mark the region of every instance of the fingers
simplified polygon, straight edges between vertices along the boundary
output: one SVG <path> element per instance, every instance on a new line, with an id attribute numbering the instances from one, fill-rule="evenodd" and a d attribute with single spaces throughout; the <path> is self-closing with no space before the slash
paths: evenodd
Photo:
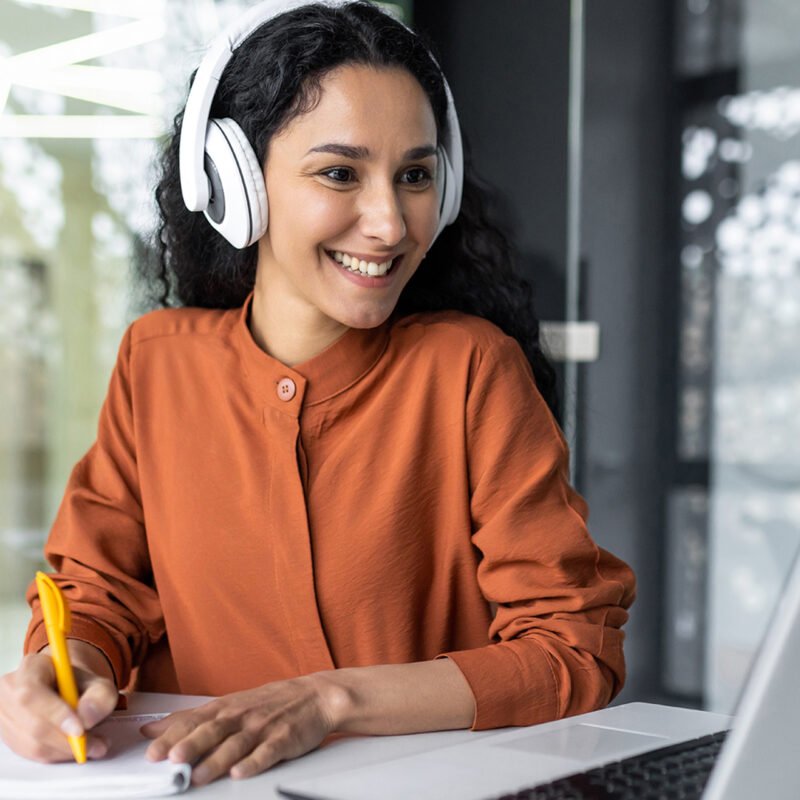
<path id="1" fill-rule="evenodd" d="M 190 735 L 202 723 L 202 719 L 196 711 L 176 712 L 160 720 L 144 725 L 140 730 L 146 737 L 156 737 L 148 747 L 145 753 L 146 758 L 151 761 L 163 760 L 170 752 L 172 747 L 182 739 Z M 175 758 L 175 762 L 183 759 Z"/>
<path id="2" fill-rule="evenodd" d="M 265 731 L 240 730 L 224 739 L 207 757 L 193 767 L 191 781 L 193 786 L 201 786 L 227 774 L 236 779 L 251 777 L 268 769 L 280 761 L 292 758 L 306 752 L 308 748 L 292 746 L 289 736 L 275 731 L 265 735 L 269 737 L 264 741 Z M 203 738 L 199 735 L 192 745 L 197 746 L 205 753 Z M 214 737 L 215 732 L 207 731 L 207 735 Z"/>
<path id="3" fill-rule="evenodd" d="M 0 727 L 4 741 L 14 750 L 25 757 L 44 762 L 71 760 L 72 755 L 66 735 L 80 735 L 84 733 L 84 727 L 77 715 L 58 694 L 55 687 L 55 675 L 51 660 L 47 655 L 33 654 L 25 657 L 16 671 L 0 678 Z"/>
<path id="4" fill-rule="evenodd" d="M 12 674 L 12 702 L 19 716 L 34 728 L 39 728 L 46 724 L 59 729 L 59 742 L 66 735 L 78 736 L 84 733 L 84 726 L 73 709 L 61 698 L 56 689 L 55 673 L 52 661 L 48 656 L 37 655 L 26 656 L 17 672 Z"/>
<path id="5" fill-rule="evenodd" d="M 283 744 L 284 737 L 262 729 L 250 730 L 241 727 L 243 721 L 236 717 L 214 717 L 206 720 L 196 714 L 181 712 L 181 716 L 170 715 L 177 718 L 164 730 L 163 725 L 170 722 L 171 717 L 147 725 L 145 735 L 158 735 L 145 752 L 148 760 L 161 760 L 168 757 L 172 762 L 189 763 L 194 762 L 207 754 L 205 758 L 192 768 L 192 785 L 197 786 L 206 784 L 226 774 L 239 778 L 248 777 L 259 773 L 281 760 L 301 753 L 287 752 Z M 270 742 L 263 742 L 264 735 L 270 735 Z"/>
<path id="6" fill-rule="evenodd" d="M 109 716 L 116 706 L 118 693 L 116 687 L 112 681 L 98 676 L 86 670 L 75 668 L 75 675 L 80 697 L 78 702 L 77 715 L 85 728 L 90 729 Z"/>
<path id="7" fill-rule="evenodd" d="M 161 735 L 168 726 L 168 721 L 169 717 L 165 717 L 165 718 L 146 723 L 139 728 L 141 734 L 148 738 L 154 739 Z"/>
<path id="8" fill-rule="evenodd" d="M 226 774 L 236 778 L 244 778 L 264 771 L 280 761 L 297 757 L 317 747 L 332 728 L 316 699 L 316 691 L 307 681 L 287 680 L 221 697 L 197 709 L 177 713 L 141 729 L 146 736 L 155 737 L 148 747 L 146 757 L 153 761 L 167 758 L 175 762 L 193 762 L 192 785 L 202 785 Z"/>
<path id="9" fill-rule="evenodd" d="M 281 761 L 299 756 L 311 749 L 311 745 L 303 743 L 301 737 L 292 734 L 290 727 L 283 722 L 266 729 L 239 729 L 237 720 L 212 720 L 202 724 L 186 738 L 178 742 L 169 752 L 169 758 L 174 761 L 191 762 L 208 752 L 207 757 L 195 764 L 192 770 L 191 782 L 194 787 L 204 785 L 226 774 L 235 779 L 247 778 L 261 773 Z"/>
<path id="10" fill-rule="evenodd" d="M 222 718 L 216 718 L 202 723 L 187 735 L 183 736 L 169 749 L 168 758 L 174 762 L 190 763 L 219 745 L 234 734 L 239 727 L 238 720 Z M 239 739 L 246 734 L 241 733 Z"/>
<path id="11" fill-rule="evenodd" d="M 273 742 L 263 742 L 244 758 L 238 761 L 229 771 L 230 777 L 237 780 L 252 777 L 270 768 L 280 761 L 294 757 L 288 753 L 281 754 Z"/>
<path id="12" fill-rule="evenodd" d="M 24 757 L 41 762 L 49 763 L 74 759 L 67 737 L 84 735 L 87 729 L 109 713 L 108 706 L 109 686 L 95 686 L 97 682 L 111 683 L 80 669 L 75 671 L 79 687 L 83 684 L 90 691 L 88 706 L 81 696 L 77 713 L 58 694 L 52 660 L 47 654 L 31 654 L 24 658 L 17 670 L 0 678 L 0 731 L 3 739 L 10 748 Z M 88 758 L 101 758 L 107 753 L 107 743 L 99 737 L 89 734 L 86 740 Z M 86 714 L 90 704 L 93 710 Z"/>
<path id="13" fill-rule="evenodd" d="M 250 732 L 240 731 L 230 736 L 219 745 L 213 753 L 193 768 L 191 779 L 194 786 L 204 785 L 228 773 L 232 766 L 250 754 L 257 743 L 256 739 Z"/>

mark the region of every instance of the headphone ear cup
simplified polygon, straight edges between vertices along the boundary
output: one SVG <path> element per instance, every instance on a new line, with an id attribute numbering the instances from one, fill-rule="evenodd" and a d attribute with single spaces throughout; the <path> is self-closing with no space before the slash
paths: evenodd
<path id="1" fill-rule="evenodd" d="M 436 182 L 438 195 L 440 199 L 440 214 L 438 227 L 431 245 L 447 225 L 454 221 L 458 214 L 459 209 L 456 205 L 456 184 L 454 170 L 444 147 L 440 146 L 437 151 L 439 160 L 439 165 Z"/>
<path id="2" fill-rule="evenodd" d="M 205 171 L 211 185 L 211 199 L 204 213 L 210 224 L 236 248 L 242 249 L 257 241 L 267 229 L 268 209 L 265 183 L 260 165 L 246 137 L 236 122 L 228 118 L 210 119 L 207 127 L 205 145 Z"/>
<path id="3" fill-rule="evenodd" d="M 460 205 L 457 201 L 457 182 L 454 168 L 447 152 L 444 148 L 440 148 L 442 155 L 444 167 L 444 192 L 442 210 L 442 217 L 445 221 L 445 224 L 452 224 L 457 217 L 460 209 Z"/>

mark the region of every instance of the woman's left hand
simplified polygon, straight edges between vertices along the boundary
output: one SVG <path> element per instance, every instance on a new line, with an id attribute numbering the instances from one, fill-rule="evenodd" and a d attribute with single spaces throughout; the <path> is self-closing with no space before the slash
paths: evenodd
<path id="1" fill-rule="evenodd" d="M 151 761 L 197 762 L 192 771 L 192 784 L 196 786 L 208 783 L 225 774 L 233 778 L 245 778 L 261 773 L 280 761 L 295 758 L 316 748 L 334 729 L 334 722 L 321 694 L 318 682 L 310 675 L 293 679 L 273 682 L 260 687 L 223 696 L 195 709 L 177 712 L 142 727 L 141 732 L 153 741 L 147 748 L 146 757 Z"/>

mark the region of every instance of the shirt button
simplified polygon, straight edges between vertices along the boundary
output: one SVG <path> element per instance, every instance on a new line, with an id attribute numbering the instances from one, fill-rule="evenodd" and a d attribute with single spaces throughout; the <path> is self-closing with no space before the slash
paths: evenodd
<path id="1" fill-rule="evenodd" d="M 281 379 L 277 386 L 277 394 L 279 398 L 284 401 L 289 401 L 293 399 L 296 393 L 296 387 L 295 382 L 289 377 Z"/>

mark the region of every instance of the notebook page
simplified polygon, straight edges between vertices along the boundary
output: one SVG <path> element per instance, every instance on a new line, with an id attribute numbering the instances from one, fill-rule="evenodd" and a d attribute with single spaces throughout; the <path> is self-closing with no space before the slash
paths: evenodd
<path id="1" fill-rule="evenodd" d="M 163 713 L 113 716 L 96 727 L 95 731 L 110 744 L 108 755 L 103 760 L 89 760 L 85 764 L 69 763 L 43 764 L 25 759 L 15 754 L 0 741 L 0 797 L 9 800 L 81 800 L 154 797 L 180 793 L 189 787 L 191 768 L 190 764 L 176 764 L 166 761 L 151 763 L 145 759 L 144 752 L 150 740 L 140 734 L 139 729 L 143 724 L 167 716 Z"/>

